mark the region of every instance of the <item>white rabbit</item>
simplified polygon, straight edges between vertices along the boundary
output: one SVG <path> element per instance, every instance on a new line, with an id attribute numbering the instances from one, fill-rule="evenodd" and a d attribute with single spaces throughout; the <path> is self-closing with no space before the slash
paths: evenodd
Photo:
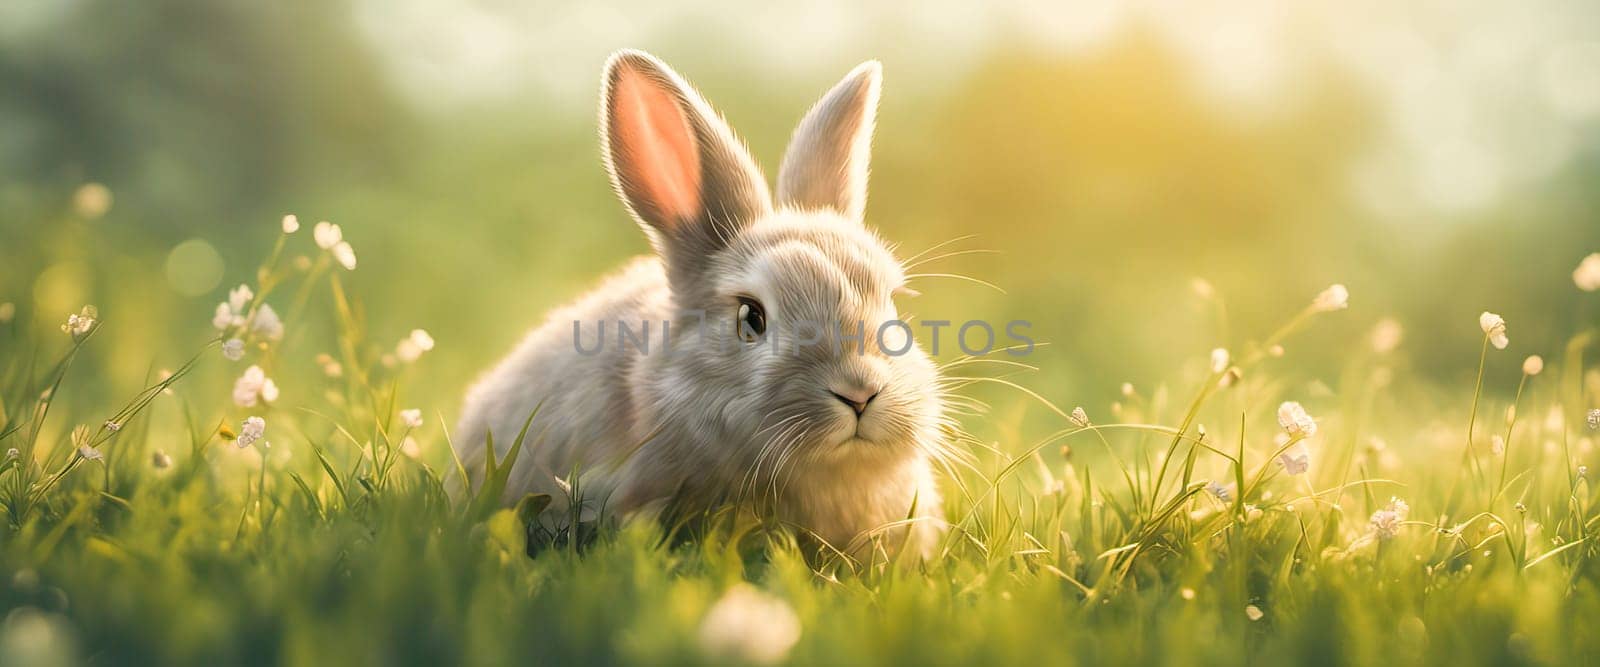
<path id="1" fill-rule="evenodd" d="M 521 455 L 511 470 L 505 501 L 536 491 L 561 496 L 556 479 L 577 470 L 587 490 L 607 493 L 606 510 L 627 515 L 669 507 L 698 511 L 734 504 L 753 508 L 842 550 L 859 552 L 877 534 L 926 554 L 944 526 L 933 466 L 949 454 L 936 367 L 912 340 L 878 342 L 879 324 L 898 317 L 892 297 L 905 292 L 902 265 L 863 222 L 869 154 L 882 73 L 878 62 L 862 63 L 826 94 L 799 124 L 780 169 L 775 200 L 747 149 L 712 108 L 679 75 L 648 53 L 621 50 L 605 66 L 600 115 L 602 153 L 615 190 L 650 239 L 656 256 L 637 258 L 582 298 L 556 311 L 468 392 L 456 442 L 473 477 L 482 476 L 486 434 L 492 433 L 499 461 L 531 413 L 538 409 Z M 823 344 L 803 345 L 784 328 L 799 322 L 824 323 Z M 637 337 L 647 322 L 649 351 L 618 339 L 619 321 Z"/>

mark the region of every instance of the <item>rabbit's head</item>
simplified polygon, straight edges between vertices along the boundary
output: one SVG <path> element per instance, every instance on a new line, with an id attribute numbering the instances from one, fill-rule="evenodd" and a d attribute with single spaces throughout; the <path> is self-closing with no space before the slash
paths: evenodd
<path id="1" fill-rule="evenodd" d="M 717 114 L 679 75 L 647 53 L 624 51 L 612 57 L 605 71 L 601 116 L 603 152 L 616 191 L 646 232 L 664 264 L 676 311 L 672 349 L 656 377 L 653 396 L 662 411 L 675 413 L 749 449 L 729 456 L 760 471 L 764 459 L 798 453 L 813 462 L 899 457 L 919 449 L 936 454 L 941 415 L 936 369 L 899 322 L 895 298 L 909 293 L 900 262 L 863 220 L 870 144 L 880 87 L 881 67 L 872 61 L 855 68 L 811 109 L 797 128 L 781 165 L 775 198 L 746 148 Z"/>

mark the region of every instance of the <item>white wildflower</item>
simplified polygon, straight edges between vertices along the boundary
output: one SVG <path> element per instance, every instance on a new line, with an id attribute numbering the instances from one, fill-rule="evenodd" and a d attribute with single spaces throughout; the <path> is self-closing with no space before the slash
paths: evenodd
<path id="1" fill-rule="evenodd" d="M 281 222 L 281 229 L 284 234 L 292 234 L 299 230 L 300 224 L 296 215 L 292 214 L 283 215 Z"/>
<path id="2" fill-rule="evenodd" d="M 702 620 L 698 634 L 699 646 L 706 655 L 717 660 L 769 665 L 782 662 L 801 636 L 800 620 L 791 607 L 783 600 L 763 592 L 751 585 L 740 583 L 729 589 L 710 609 Z"/>
<path id="3" fill-rule="evenodd" d="M 1497 349 L 1504 349 L 1508 346 L 1507 327 L 1506 322 L 1500 315 L 1485 311 L 1480 316 L 1480 327 L 1488 337 L 1491 344 Z"/>
<path id="4" fill-rule="evenodd" d="M 1398 321 L 1392 318 L 1384 318 L 1374 326 L 1370 338 L 1372 349 L 1379 354 L 1386 354 L 1396 350 L 1404 338 L 1404 329 Z"/>
<path id="5" fill-rule="evenodd" d="M 1233 485 L 1224 485 L 1214 480 L 1206 484 L 1206 490 L 1224 503 L 1231 502 L 1233 498 Z"/>
<path id="6" fill-rule="evenodd" d="M 242 284 L 236 288 L 230 290 L 227 301 L 218 304 L 214 313 L 212 323 L 213 327 L 220 331 L 237 326 L 242 326 L 245 322 L 248 309 L 254 298 L 254 293 L 247 284 Z"/>
<path id="7" fill-rule="evenodd" d="M 81 338 L 92 330 L 98 317 L 97 309 L 91 305 L 85 305 L 78 314 L 69 315 L 66 323 L 62 325 L 61 329 L 75 340 Z"/>
<path id="8" fill-rule="evenodd" d="M 236 316 L 229 304 L 226 301 L 218 304 L 214 313 L 212 324 L 215 329 L 221 331 L 243 323 L 243 316 Z"/>
<path id="9" fill-rule="evenodd" d="M 1312 304 L 1312 309 L 1317 312 L 1328 312 L 1348 308 L 1349 292 L 1343 284 L 1334 284 L 1317 295 Z"/>
<path id="10" fill-rule="evenodd" d="M 114 420 L 106 420 L 103 425 L 105 429 L 113 433 L 121 431 L 122 425 Z"/>
<path id="11" fill-rule="evenodd" d="M 420 409 L 406 409 L 400 411 L 399 416 L 402 424 L 407 427 L 412 429 L 421 427 L 424 423 Z"/>
<path id="12" fill-rule="evenodd" d="M 16 459 L 20 457 L 20 453 L 19 449 L 13 447 L 8 449 L 5 455 L 6 460 Z"/>
<path id="13" fill-rule="evenodd" d="M 1298 402 L 1286 401 L 1281 404 L 1277 413 L 1279 425 L 1290 435 L 1308 438 L 1316 434 L 1317 426 L 1315 421 Z"/>
<path id="14" fill-rule="evenodd" d="M 266 376 L 263 370 L 258 366 L 252 365 L 236 380 L 232 394 L 233 402 L 242 407 L 254 407 L 258 401 L 264 401 L 270 403 L 276 401 L 279 395 L 279 391 L 274 381 Z"/>
<path id="15" fill-rule="evenodd" d="M 1245 609 L 1245 614 L 1249 620 L 1253 622 L 1262 620 L 1266 614 L 1257 606 L 1252 604 L 1247 606 Z"/>
<path id="16" fill-rule="evenodd" d="M 435 345 L 435 341 L 428 332 L 422 329 L 413 329 L 410 334 L 397 345 L 395 356 L 401 361 L 408 363 L 414 362 L 425 352 L 432 350 Z"/>
<path id="17" fill-rule="evenodd" d="M 341 241 L 333 247 L 330 251 L 334 257 L 343 268 L 353 271 L 357 265 L 357 258 L 351 245 L 347 242 Z"/>
<path id="18" fill-rule="evenodd" d="M 1085 410 L 1080 406 L 1073 409 L 1068 418 L 1069 422 L 1081 428 L 1086 428 L 1092 425 Z"/>
<path id="19" fill-rule="evenodd" d="M 1523 366 L 1523 372 L 1527 375 L 1532 376 L 1540 374 L 1544 368 L 1544 361 L 1540 355 L 1531 355 L 1525 359 Z"/>
<path id="20" fill-rule="evenodd" d="M 1506 443 L 1504 438 L 1498 434 L 1491 437 L 1490 449 L 1493 455 L 1500 456 L 1505 453 Z"/>
<path id="21" fill-rule="evenodd" d="M 1592 292 L 1600 289 L 1600 253 L 1592 253 L 1584 258 L 1572 274 L 1573 281 L 1580 290 Z"/>
<path id="22" fill-rule="evenodd" d="M 1388 540 L 1396 536 L 1401 525 L 1409 513 L 1409 506 L 1405 501 L 1393 496 L 1387 505 L 1373 514 L 1369 521 L 1372 532 L 1379 540 Z"/>
<path id="23" fill-rule="evenodd" d="M 284 335 L 284 326 L 278 315 L 270 305 L 263 303 L 256 312 L 251 328 L 253 333 L 260 337 L 270 341 L 280 341 Z"/>
<path id="24" fill-rule="evenodd" d="M 252 416 L 247 418 L 242 422 L 240 431 L 235 442 L 240 449 L 247 448 L 263 438 L 266 426 L 264 419 L 258 416 Z"/>
<path id="25" fill-rule="evenodd" d="M 82 459 L 97 461 L 102 461 L 104 457 L 102 452 L 91 446 L 84 444 L 77 449 L 77 453 Z"/>
<path id="26" fill-rule="evenodd" d="M 242 315 L 247 309 L 249 305 L 254 299 L 254 294 L 248 284 L 242 284 L 230 291 L 227 303 L 232 311 Z"/>
<path id="27" fill-rule="evenodd" d="M 1310 458 L 1309 448 L 1302 444 L 1289 451 L 1286 451 L 1279 455 L 1279 461 L 1288 475 L 1300 475 L 1305 473 L 1309 470 Z"/>
<path id="28" fill-rule="evenodd" d="M 1123 382 L 1120 388 L 1121 394 L 1126 397 L 1132 397 L 1135 393 L 1135 388 L 1130 382 Z"/>
<path id="29" fill-rule="evenodd" d="M 330 250 L 337 245 L 343 240 L 341 228 L 336 224 L 323 221 L 317 223 L 313 229 L 313 237 L 318 247 L 325 250 Z"/>
<path id="30" fill-rule="evenodd" d="M 1592 430 L 1600 429 L 1600 408 L 1595 409 L 1590 409 L 1587 413 L 1587 426 Z"/>
<path id="31" fill-rule="evenodd" d="M 243 340 L 236 338 L 232 338 L 222 344 L 221 351 L 223 356 L 230 361 L 238 361 L 243 358 L 245 351 L 245 346 Z"/>
<path id="32" fill-rule="evenodd" d="M 1227 369 L 1231 360 L 1231 357 L 1227 349 L 1222 348 L 1216 348 L 1212 350 L 1210 360 L 1210 368 L 1212 373 L 1222 373 Z"/>

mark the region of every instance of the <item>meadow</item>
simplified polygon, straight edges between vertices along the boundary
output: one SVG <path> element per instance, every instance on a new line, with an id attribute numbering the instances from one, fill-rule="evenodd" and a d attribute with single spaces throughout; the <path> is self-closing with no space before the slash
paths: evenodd
<path id="1" fill-rule="evenodd" d="M 1296 334 L 1347 313 L 1360 298 L 1335 284 L 1284 316 L 1285 324 L 1231 352 L 1220 347 L 1151 391 L 1127 384 L 1103 414 L 1027 388 L 1024 364 L 1005 357 L 953 357 L 942 368 L 958 384 L 997 384 L 1045 414 L 1056 429 L 1041 438 L 956 436 L 971 457 L 950 472 L 947 538 L 930 561 L 804 553 L 781 527 L 726 521 L 684 537 L 647 522 L 609 523 L 581 540 L 541 533 L 540 498 L 500 507 L 493 463 L 478 494 L 454 490 L 447 417 L 408 406 L 408 389 L 436 343 L 422 329 L 382 338 L 365 329 L 361 295 L 347 287 L 358 252 L 336 227 L 288 218 L 255 278 L 182 323 L 210 339 L 169 367 L 148 367 L 145 387 L 118 403 L 67 400 L 97 382 L 74 364 L 96 349 L 116 349 L 120 323 L 102 307 L 55 314 L 59 327 L 34 326 L 10 304 L 4 311 L 3 538 L 0 650 L 6 664 L 513 663 L 1071 664 L 1075 663 L 1578 664 L 1600 653 L 1588 621 L 1600 612 L 1595 535 L 1600 522 L 1586 462 L 1595 459 L 1597 373 L 1583 364 L 1596 332 L 1578 332 L 1558 355 L 1526 358 L 1516 374 L 1501 360 L 1517 326 L 1489 312 L 1442 335 L 1481 340 L 1475 382 L 1431 395 L 1409 381 L 1394 355 L 1408 333 L 1389 320 L 1350 345 L 1341 391 L 1299 395 L 1280 375 L 1293 363 Z M 973 398 L 961 419 L 1005 432 L 1019 422 Z M 313 322 L 330 328 L 335 352 L 319 354 L 302 344 Z M 192 390 L 191 374 L 233 376 L 231 391 Z M 1213 286 L 1196 281 L 1190 299 L 1221 305 Z M 276 375 L 312 365 L 285 383 L 306 396 L 282 395 Z M 1573 274 L 1580 287 L 1595 278 L 1592 260 Z"/>
<path id="2" fill-rule="evenodd" d="M 1600 507 L 1596 506 L 1600 409 L 1600 52 L 1594 3 L 1056 3 L 811 2 L 802 7 L 605 1 L 578 4 L 348 0 L 278 3 L 82 0 L 0 3 L 0 506 L 0 665 L 135 664 L 1588 664 L 1600 662 Z M 879 59 L 884 70 L 865 219 L 916 271 L 913 325 L 930 320 L 1031 322 L 1032 354 L 965 356 L 946 332 L 938 355 L 960 456 L 941 477 L 948 527 L 932 558 L 811 552 L 786 528 L 723 513 L 690 530 L 602 514 L 567 532 L 539 496 L 498 503 L 499 460 L 478 492 L 463 491 L 452 441 L 466 387 L 548 313 L 650 246 L 611 191 L 596 145 L 596 98 L 605 57 L 629 46 L 668 60 L 729 120 L 770 178 L 805 109 L 858 62 Z"/>

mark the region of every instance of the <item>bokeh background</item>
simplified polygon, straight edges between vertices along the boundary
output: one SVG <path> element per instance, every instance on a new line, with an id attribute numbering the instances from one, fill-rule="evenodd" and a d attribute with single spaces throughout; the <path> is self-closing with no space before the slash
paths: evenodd
<path id="1" fill-rule="evenodd" d="M 1508 318 L 1515 353 L 1493 359 L 1510 369 L 1527 353 L 1556 353 L 1568 334 L 1595 321 L 1594 299 L 1576 300 L 1570 272 L 1600 244 L 1600 6 L 1582 1 L 1314 2 L 810 2 L 779 8 L 727 2 L 660 3 L 372 0 L 262 2 L 11 0 L 0 4 L 0 298 L 16 305 L 16 326 L 50 329 L 85 302 L 99 305 L 110 341 L 87 351 L 89 395 L 124 396 L 155 367 L 172 366 L 211 336 L 210 312 L 229 287 L 251 280 L 285 213 L 341 223 L 361 262 L 347 278 L 374 341 L 396 340 L 420 326 L 439 340 L 408 399 L 452 416 L 464 386 L 553 307 L 648 246 L 611 194 L 598 155 L 594 117 L 600 67 L 610 51 L 627 46 L 654 51 L 694 81 L 749 143 L 771 178 L 793 125 L 821 92 L 861 59 L 881 59 L 886 74 L 867 218 L 907 254 L 971 234 L 947 250 L 988 249 L 926 267 L 995 282 L 1004 294 L 965 281 L 928 279 L 915 310 L 923 318 L 1032 320 L 1040 371 L 1018 379 L 1066 405 L 1115 401 L 1119 384 L 1154 385 L 1219 345 L 1237 349 L 1267 333 L 1331 282 L 1349 285 L 1353 304 L 1289 345 L 1299 379 L 1338 387 L 1338 370 L 1379 318 L 1394 317 L 1407 331 L 1402 353 L 1419 377 L 1445 385 L 1472 381 L 1482 309 Z M 1195 278 L 1207 280 L 1225 300 L 1224 312 L 1195 297 Z M 230 369 L 211 369 L 197 378 L 225 388 Z M 284 359 L 314 376 L 313 359 Z"/>

